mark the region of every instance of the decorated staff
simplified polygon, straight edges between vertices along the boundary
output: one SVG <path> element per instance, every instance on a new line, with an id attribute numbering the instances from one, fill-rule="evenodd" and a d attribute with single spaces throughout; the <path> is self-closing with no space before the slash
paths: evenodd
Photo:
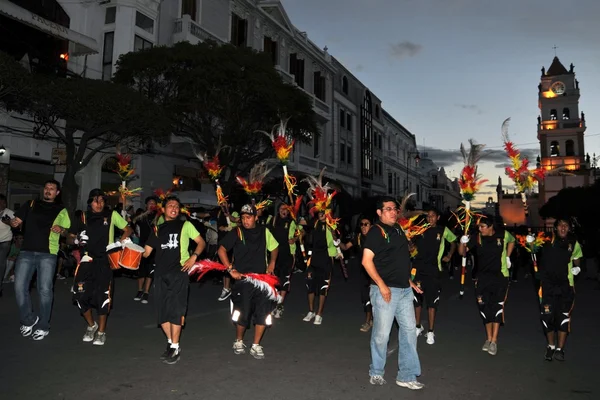
<path id="1" fill-rule="evenodd" d="M 419 219 L 425 213 L 420 210 L 416 210 L 410 213 L 407 209 L 407 205 L 410 198 L 416 194 L 414 193 L 410 193 L 403 198 L 400 204 L 400 211 L 398 215 L 397 223 L 400 225 L 409 243 L 410 258 L 414 258 L 418 252 L 417 247 L 413 245 L 412 239 L 417 236 L 423 234 L 429 227 L 429 223 L 428 223 Z M 416 277 L 416 268 L 411 268 L 411 281 Z"/>
<path id="2" fill-rule="evenodd" d="M 537 182 L 541 182 L 544 178 L 545 174 L 543 167 L 533 169 L 529 169 L 529 160 L 525 157 L 521 158 L 521 153 L 510 140 L 508 133 L 510 118 L 507 118 L 503 123 L 501 128 L 504 145 L 505 150 L 511 162 L 511 166 L 506 166 L 505 171 L 506 175 L 510 177 L 515 184 L 516 188 L 520 194 L 523 203 L 526 219 L 529 214 L 527 200 L 527 196 L 532 190 Z"/>
<path id="3" fill-rule="evenodd" d="M 271 301 L 277 301 L 279 296 L 278 292 L 276 288 L 279 283 L 279 281 L 277 277 L 271 274 L 246 273 L 241 275 L 245 281 L 250 283 L 258 289 L 265 293 Z M 195 263 L 188 272 L 190 276 L 197 276 L 197 282 L 207 273 L 211 271 L 218 271 L 225 272 L 229 269 L 221 263 L 206 259 Z"/>
<path id="4" fill-rule="evenodd" d="M 464 205 L 460 207 L 457 215 L 458 223 L 463 227 L 464 235 L 468 235 L 471 223 L 475 215 L 471 210 L 470 206 L 481 186 L 487 180 L 481 178 L 477 171 L 477 164 L 481 158 L 482 150 L 485 145 L 476 143 L 473 139 L 469 140 L 470 147 L 468 151 L 465 148 L 462 143 L 460 149 L 465 165 L 462 170 L 459 179 L 459 184 Z M 466 255 L 462 257 L 461 268 L 460 297 L 462 299 L 464 292 L 464 287 L 466 271 Z"/>
<path id="5" fill-rule="evenodd" d="M 266 162 L 262 161 L 253 167 L 250 172 L 248 180 L 247 180 L 240 176 L 236 176 L 236 180 L 242 187 L 246 194 L 250 197 L 252 205 L 258 210 L 263 209 L 271 204 L 271 200 L 267 199 L 261 201 L 257 204 L 255 198 L 261 194 L 265 178 L 273 168 L 268 168 Z"/>
<path id="6" fill-rule="evenodd" d="M 117 161 L 117 168 L 115 171 L 121 179 L 121 184 L 118 190 L 123 208 L 121 212 L 122 217 L 126 220 L 126 202 L 129 197 L 139 196 L 140 188 L 136 188 L 132 189 L 127 187 L 127 183 L 132 179 L 135 173 L 135 170 L 132 165 L 132 156 L 129 154 L 122 154 L 118 150 L 116 155 Z"/>
<path id="7" fill-rule="evenodd" d="M 288 196 L 290 202 L 288 208 L 290 215 L 294 222 L 298 223 L 297 219 L 302 201 L 302 196 L 295 196 L 295 189 L 297 185 L 297 181 L 295 177 L 289 174 L 287 167 L 290 155 L 292 152 L 295 141 L 291 136 L 287 134 L 287 125 L 289 119 L 282 119 L 279 124 L 273 127 L 270 133 L 261 130 L 271 141 L 274 150 L 277 158 L 281 163 L 283 171 L 283 178 Z M 296 231 L 304 263 L 307 263 L 307 256 L 299 227 Z"/>
<path id="8" fill-rule="evenodd" d="M 531 253 L 532 260 L 534 269 L 534 278 L 539 281 L 539 276 L 537 258 L 537 254 L 545 243 L 552 239 L 543 232 L 537 232 L 539 233 L 535 236 L 530 233 L 527 235 L 516 235 L 516 238 L 520 246 L 526 250 Z M 542 288 L 541 283 L 538 290 L 538 297 L 541 304 L 542 301 Z"/>
<path id="9" fill-rule="evenodd" d="M 224 167 L 220 165 L 219 155 L 220 149 L 220 145 L 214 157 L 208 157 L 206 153 L 205 154 L 197 153 L 196 155 L 203 165 L 210 178 L 216 184 L 215 192 L 217 200 L 217 203 L 221 208 L 226 218 L 228 227 L 231 223 L 228 201 L 228 197 L 224 195 L 219 179 Z"/>

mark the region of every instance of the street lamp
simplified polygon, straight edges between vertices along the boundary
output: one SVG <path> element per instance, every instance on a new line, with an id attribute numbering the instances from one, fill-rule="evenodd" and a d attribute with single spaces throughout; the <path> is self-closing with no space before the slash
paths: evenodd
<path id="1" fill-rule="evenodd" d="M 419 163 L 420 159 L 420 155 L 418 151 L 414 151 L 414 152 L 409 151 L 407 152 L 406 161 L 406 183 L 405 192 L 407 192 L 409 186 L 408 182 L 409 176 L 409 160 L 410 156 L 414 154 L 415 155 L 414 159 L 417 164 Z"/>

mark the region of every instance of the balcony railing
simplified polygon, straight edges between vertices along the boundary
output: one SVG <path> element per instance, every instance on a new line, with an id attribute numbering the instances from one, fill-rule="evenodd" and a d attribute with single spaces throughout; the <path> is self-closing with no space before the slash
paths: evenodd
<path id="1" fill-rule="evenodd" d="M 212 40 L 220 43 L 224 43 L 224 41 L 191 19 L 190 15 L 183 15 L 183 17 L 175 20 L 173 28 L 173 42 L 187 41 L 191 43 L 196 43 L 199 41 Z"/>
<path id="2" fill-rule="evenodd" d="M 538 126 L 538 130 L 549 130 L 564 129 L 585 128 L 585 122 L 581 120 L 551 120 L 549 121 L 542 121 Z"/>

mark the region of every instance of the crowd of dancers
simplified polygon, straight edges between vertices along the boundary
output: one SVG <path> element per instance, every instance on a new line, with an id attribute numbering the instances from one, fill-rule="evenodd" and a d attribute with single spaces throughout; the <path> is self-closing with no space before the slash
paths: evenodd
<path id="1" fill-rule="evenodd" d="M 146 299 L 152 287 L 158 322 L 166 338 L 166 348 L 160 357 L 167 364 L 174 364 L 182 357 L 181 330 L 185 323 L 190 276 L 201 275 L 212 269 L 222 271 L 224 287 L 219 300 L 230 300 L 235 336 L 232 347 L 235 354 L 245 354 L 250 343 L 250 355 L 259 360 L 266 356 L 260 340 L 275 318 L 282 318 L 292 276 L 296 269 L 304 269 L 308 306 L 304 321 L 318 325 L 325 323 L 325 308 L 334 266 L 345 252 L 352 251 L 360 262 L 360 294 L 366 319 L 359 330 L 371 333 L 371 351 L 370 384 L 385 384 L 384 373 L 389 337 L 394 319 L 399 323 L 399 348 L 397 385 L 420 390 L 423 386 L 416 378 L 422 374 L 416 344 L 425 329 L 421 323 L 422 309 L 427 309 L 426 344 L 434 345 L 436 314 L 440 300 L 442 265 L 451 260 L 456 250 L 462 256 L 473 253 L 478 270 L 475 297 L 485 328 L 485 341 L 481 349 L 491 355 L 497 355 L 499 330 L 503 323 L 509 283 L 510 257 L 517 239 L 489 215 L 479 215 L 470 230 L 459 236 L 440 222 L 440 212 L 434 209 L 415 213 L 415 217 L 407 217 L 406 202 L 400 204 L 392 197 L 381 197 L 374 210 L 367 210 L 359 216 L 355 235 L 343 236 L 335 228 L 339 220 L 331 218 L 331 203 L 325 187 L 323 207 L 314 207 L 303 217 L 296 215 L 292 204 L 282 202 L 275 205 L 272 216 L 254 202 L 242 206 L 236 214 L 217 211 L 218 243 L 208 250 L 205 231 L 182 213 L 182 204 L 176 196 L 147 197 L 145 211 L 131 221 L 106 207 L 107 194 L 98 188 L 89 192 L 88 209 L 72 221 L 66 209 L 55 200 L 61 188 L 57 181 L 47 181 L 41 199 L 29 202 L 3 221 L 2 229 L 22 229 L 24 238 L 15 266 L 15 291 L 20 317 L 20 334 L 41 341 L 49 334 L 55 266 L 61 239 L 80 248 L 81 256 L 73 281 L 73 298 L 86 325 L 82 341 L 104 346 L 107 340 L 106 327 L 112 301 L 113 273 L 111 255 L 115 249 L 128 247 L 134 233 L 138 243 L 134 250 L 143 259 L 134 268 L 139 271 L 139 291 L 135 300 Z M 557 218 L 552 234 L 528 235 L 518 240 L 532 253 L 539 286 L 541 322 L 547 338 L 545 359 L 563 361 L 575 295 L 573 278 L 580 270 L 578 266 L 582 253 L 568 218 Z M 34 312 L 29 292 L 30 282 L 36 272 L 40 304 L 38 312 Z M 245 332 L 254 328 L 251 341 L 245 342 Z M 211 250 L 215 255 L 215 261 L 204 260 Z M 313 190 L 312 201 L 321 197 Z"/>

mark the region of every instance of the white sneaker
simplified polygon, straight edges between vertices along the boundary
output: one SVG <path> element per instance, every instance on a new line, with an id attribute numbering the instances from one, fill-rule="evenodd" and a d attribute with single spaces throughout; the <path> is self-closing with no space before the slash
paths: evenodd
<path id="1" fill-rule="evenodd" d="M 93 342 L 93 345 L 97 345 L 100 346 L 104 345 L 106 340 L 106 333 L 104 332 L 97 332 L 95 336 L 95 338 Z"/>
<path id="2" fill-rule="evenodd" d="M 94 340 L 95 334 L 98 329 L 98 324 L 96 323 L 95 322 L 93 326 L 88 326 L 82 340 L 84 341 L 82 342 L 91 342 Z"/>
<path id="3" fill-rule="evenodd" d="M 435 342 L 435 334 L 432 332 L 428 332 L 426 335 L 426 343 L 430 345 L 433 345 Z"/>
<path id="4" fill-rule="evenodd" d="M 30 336 L 33 332 L 33 328 L 39 321 L 39 317 L 36 317 L 36 319 L 33 324 L 29 326 L 25 325 L 21 325 L 20 330 L 21 333 L 23 337 L 25 337 Z"/>
<path id="5" fill-rule="evenodd" d="M 47 336 L 49 335 L 49 331 L 47 330 L 43 330 L 39 329 L 34 332 L 33 331 L 32 338 L 33 340 L 38 341 L 42 340 Z"/>
<path id="6" fill-rule="evenodd" d="M 250 353 L 255 359 L 264 359 L 264 355 L 263 348 L 260 344 L 253 344 L 251 348 Z"/>
<path id="7" fill-rule="evenodd" d="M 232 290 L 223 288 L 220 296 L 218 299 L 218 301 L 225 301 L 231 295 L 231 291 Z"/>
<path id="8" fill-rule="evenodd" d="M 386 382 L 382 375 L 375 375 L 373 376 L 371 376 L 369 382 L 372 385 L 382 385 L 386 384 Z"/>
<path id="9" fill-rule="evenodd" d="M 417 337 L 421 336 L 421 335 L 424 330 L 424 329 L 421 325 L 421 327 L 416 328 L 416 335 Z"/>
<path id="10" fill-rule="evenodd" d="M 309 322 L 314 318 L 316 314 L 313 312 L 308 312 L 306 316 L 302 319 L 304 320 L 302 321 Z"/>
<path id="11" fill-rule="evenodd" d="M 233 348 L 234 352 L 236 355 L 245 354 L 246 352 L 245 347 L 246 349 L 246 347 L 242 340 L 236 340 L 235 342 L 234 340 Z"/>
<path id="12" fill-rule="evenodd" d="M 419 390 L 424 388 L 424 384 L 421 383 L 415 380 L 416 381 L 406 382 L 396 381 L 396 384 L 399 386 L 411 389 L 412 390 Z"/>
<path id="13" fill-rule="evenodd" d="M 316 315 L 314 321 L 314 325 L 321 325 L 322 323 L 322 316 Z"/>

